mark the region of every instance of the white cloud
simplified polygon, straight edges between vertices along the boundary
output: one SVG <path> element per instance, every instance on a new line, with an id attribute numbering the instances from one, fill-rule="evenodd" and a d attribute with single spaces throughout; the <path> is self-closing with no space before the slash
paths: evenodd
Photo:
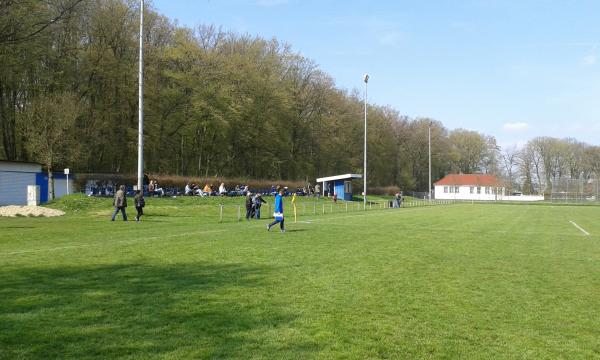
<path id="1" fill-rule="evenodd" d="M 597 56 L 592 54 L 591 54 L 582 58 L 582 64 L 586 66 L 592 66 L 596 64 L 597 62 Z"/>
<path id="2" fill-rule="evenodd" d="M 530 127 L 530 125 L 526 123 L 522 122 L 515 122 L 511 123 L 505 123 L 502 128 L 506 131 L 512 132 L 516 132 L 528 130 Z"/>
<path id="3" fill-rule="evenodd" d="M 257 0 L 257 5 L 264 7 L 271 7 L 276 6 L 283 5 L 288 3 L 288 0 Z"/>

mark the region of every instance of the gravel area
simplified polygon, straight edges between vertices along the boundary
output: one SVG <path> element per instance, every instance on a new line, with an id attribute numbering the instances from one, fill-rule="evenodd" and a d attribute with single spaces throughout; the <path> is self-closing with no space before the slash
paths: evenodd
<path id="1" fill-rule="evenodd" d="M 41 216 L 50 217 L 61 216 L 65 214 L 63 211 L 37 206 L 6 206 L 4 207 L 0 207 L 0 217 L 5 217 L 28 216 Z"/>

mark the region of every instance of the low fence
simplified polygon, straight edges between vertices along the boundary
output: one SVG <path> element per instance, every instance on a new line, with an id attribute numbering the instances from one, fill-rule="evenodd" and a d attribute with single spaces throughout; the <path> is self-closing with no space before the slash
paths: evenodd
<path id="1" fill-rule="evenodd" d="M 369 201 L 366 205 L 360 201 L 339 201 L 335 203 L 333 201 L 313 202 L 308 202 L 304 201 L 297 204 L 295 214 L 297 218 L 308 216 L 314 216 L 338 213 L 345 213 L 380 210 L 410 208 L 441 205 L 447 205 L 456 203 L 455 200 L 429 200 L 412 199 L 403 202 L 399 208 L 393 208 L 393 201 Z M 222 222 L 243 221 L 246 217 L 246 209 L 244 205 L 218 205 L 216 209 L 218 212 L 218 221 Z M 268 203 L 262 206 L 260 210 L 260 218 L 265 219 L 269 219 L 273 218 L 273 209 L 272 204 Z M 285 205 L 286 213 L 286 219 L 293 219 L 294 215 L 294 208 L 290 201 L 287 201 Z"/>
<path id="2" fill-rule="evenodd" d="M 598 205 L 600 198 L 600 179 L 595 177 L 587 178 L 573 178 L 561 177 L 552 180 L 551 192 L 548 198 L 553 203 L 580 204 Z"/>

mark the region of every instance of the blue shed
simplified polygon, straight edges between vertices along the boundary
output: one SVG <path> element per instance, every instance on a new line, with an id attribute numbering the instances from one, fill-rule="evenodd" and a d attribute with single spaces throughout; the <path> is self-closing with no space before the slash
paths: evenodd
<path id="1" fill-rule="evenodd" d="M 36 163 L 0 160 L 0 206 L 11 205 L 27 205 L 27 189 L 28 185 L 35 185 L 39 186 L 40 192 L 40 202 L 44 203 L 48 202 L 49 196 L 49 182 L 47 173 L 42 171 L 42 166 Z M 57 198 L 66 194 L 66 189 L 67 185 L 66 176 L 62 173 L 54 172 L 53 176 L 55 183 L 55 197 Z M 70 189 L 73 189 L 73 175 L 70 176 L 69 182 Z"/>
<path id="2" fill-rule="evenodd" d="M 353 196 L 352 185 L 352 179 L 361 179 L 363 175 L 357 174 L 345 174 L 341 175 L 319 178 L 317 179 L 317 183 L 322 183 L 322 193 L 323 195 L 327 194 L 331 197 L 335 192 L 340 200 L 351 201 Z"/>

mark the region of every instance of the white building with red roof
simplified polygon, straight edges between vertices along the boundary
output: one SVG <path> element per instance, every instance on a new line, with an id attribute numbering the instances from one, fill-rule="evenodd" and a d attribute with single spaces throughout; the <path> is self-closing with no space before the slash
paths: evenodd
<path id="1" fill-rule="evenodd" d="M 466 200 L 489 201 L 540 201 L 544 200 L 544 196 L 511 196 L 507 194 L 502 182 L 493 175 L 487 174 L 449 174 L 434 184 L 434 197 L 438 200 Z"/>

